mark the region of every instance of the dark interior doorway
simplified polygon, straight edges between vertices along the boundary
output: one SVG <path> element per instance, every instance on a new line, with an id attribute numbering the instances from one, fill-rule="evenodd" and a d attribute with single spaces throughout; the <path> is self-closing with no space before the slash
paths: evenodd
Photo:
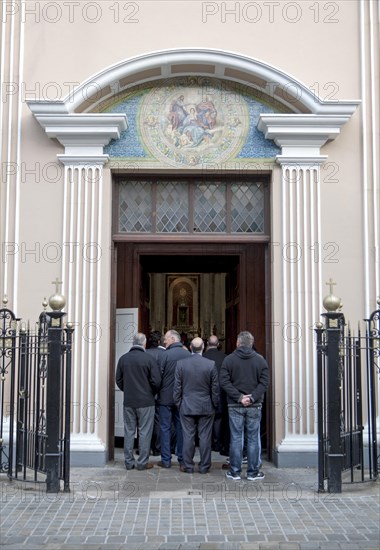
<path id="1" fill-rule="evenodd" d="M 155 328 L 151 326 L 152 308 L 151 279 L 154 274 L 174 274 L 178 275 L 205 274 L 225 274 L 225 288 L 224 303 L 219 306 L 225 309 L 225 331 L 224 352 L 231 353 L 235 347 L 237 334 L 244 329 L 254 334 L 256 350 L 270 360 L 270 331 L 266 331 L 270 324 L 270 315 L 268 255 L 268 247 L 266 243 L 218 243 L 173 242 L 115 242 L 116 262 L 114 273 L 114 291 L 116 308 L 139 308 L 139 331 L 146 333 Z M 268 419 L 268 404 L 263 409 L 262 432 L 262 448 L 270 453 L 270 429 Z M 270 403 L 270 391 L 265 399 Z M 172 328 L 166 325 L 167 317 L 163 327 Z M 208 334 L 200 335 L 207 338 Z"/>

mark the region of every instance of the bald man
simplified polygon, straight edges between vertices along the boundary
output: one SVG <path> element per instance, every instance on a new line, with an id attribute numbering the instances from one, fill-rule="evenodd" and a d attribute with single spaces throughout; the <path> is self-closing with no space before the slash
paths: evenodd
<path id="1" fill-rule="evenodd" d="M 177 361 L 173 393 L 174 403 L 179 409 L 183 435 L 183 462 L 180 468 L 184 473 L 194 473 L 195 435 L 198 431 L 200 460 L 198 467 L 199 473 L 207 474 L 211 467 L 211 456 L 212 434 L 214 415 L 219 403 L 219 385 L 217 369 L 214 361 L 202 357 L 204 345 L 202 338 L 193 338 L 190 347 L 192 353 L 190 357 Z"/>

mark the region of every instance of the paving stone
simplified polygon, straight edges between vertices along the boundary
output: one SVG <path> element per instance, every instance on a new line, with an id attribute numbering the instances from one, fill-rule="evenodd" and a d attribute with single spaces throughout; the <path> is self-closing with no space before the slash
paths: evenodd
<path id="1" fill-rule="evenodd" d="M 379 550 L 379 483 L 356 485 L 354 490 L 346 484 L 341 495 L 319 494 L 315 492 L 316 469 L 279 470 L 270 464 L 265 463 L 267 485 L 261 484 L 260 491 L 244 482 L 235 485 L 225 482 L 223 471 L 215 466 L 207 477 L 208 481 L 200 483 L 196 475 L 183 479 L 176 466 L 165 473 L 154 467 L 148 475 L 126 478 L 122 459 L 116 458 L 115 463 L 104 468 L 71 468 L 73 490 L 69 494 L 45 495 L 41 489 L 30 491 L 19 490 L 17 483 L 2 493 L 1 525 L 2 529 L 2 550 L 35 550 L 75 549 L 144 550 L 148 549 L 185 550 L 213 549 L 225 550 Z"/>

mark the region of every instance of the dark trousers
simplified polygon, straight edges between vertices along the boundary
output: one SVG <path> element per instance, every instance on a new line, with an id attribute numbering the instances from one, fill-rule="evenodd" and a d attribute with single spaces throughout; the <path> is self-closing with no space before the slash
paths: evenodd
<path id="1" fill-rule="evenodd" d="M 176 434 L 176 452 L 179 463 L 182 463 L 182 430 L 178 408 L 174 405 L 159 405 L 161 441 L 161 456 L 163 464 L 171 465 L 171 459 L 172 451 L 171 447 L 172 441 L 172 423 L 174 422 Z"/>
<path id="2" fill-rule="evenodd" d="M 217 452 L 221 451 L 222 447 L 222 414 L 220 413 L 215 413 L 213 424 L 212 437 L 212 450 Z"/>
<path id="3" fill-rule="evenodd" d="M 213 426 L 214 414 L 206 415 L 185 415 L 180 412 L 180 416 L 183 436 L 183 447 L 182 452 L 183 460 L 183 464 L 186 469 L 190 470 L 194 470 L 195 438 L 198 431 L 200 459 L 199 466 L 199 471 L 204 472 L 208 471 L 211 465 L 212 430 Z"/>
<path id="4" fill-rule="evenodd" d="M 153 454 L 161 453 L 160 452 L 161 444 L 160 421 L 159 409 L 159 405 L 157 403 L 155 404 L 154 423 L 151 444 L 151 450 Z"/>

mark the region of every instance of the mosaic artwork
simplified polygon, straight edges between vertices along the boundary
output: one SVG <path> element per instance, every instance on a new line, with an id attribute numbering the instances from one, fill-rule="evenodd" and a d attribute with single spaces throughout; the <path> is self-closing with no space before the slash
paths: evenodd
<path id="1" fill-rule="evenodd" d="M 216 88 L 188 87 L 166 87 L 153 90 L 143 98 L 139 114 L 142 139 L 152 155 L 171 164 L 178 165 L 194 166 L 214 162 L 217 158 L 219 163 L 237 155 L 246 140 L 249 123 L 248 105 L 243 101 L 236 101 L 236 96 L 227 93 L 222 101 L 221 95 Z"/>
<path id="2" fill-rule="evenodd" d="M 238 159 L 273 159 L 280 151 L 272 141 L 266 139 L 256 128 L 260 113 L 277 112 L 273 105 L 259 100 L 251 90 L 238 84 L 205 77 L 178 77 L 124 93 L 117 101 L 103 106 L 103 112 L 123 112 L 127 114 L 128 128 L 118 140 L 113 140 L 104 150 L 113 158 L 138 160 L 147 166 L 198 167 L 229 162 Z"/>

